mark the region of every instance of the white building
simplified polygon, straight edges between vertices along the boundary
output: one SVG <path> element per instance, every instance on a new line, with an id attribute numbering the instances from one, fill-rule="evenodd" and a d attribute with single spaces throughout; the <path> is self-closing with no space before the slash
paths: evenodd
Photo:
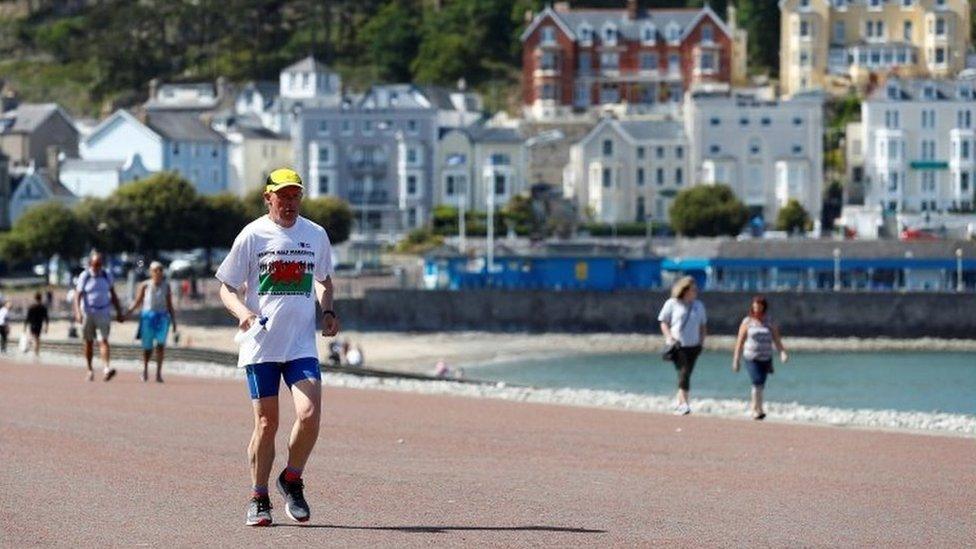
<path id="1" fill-rule="evenodd" d="M 242 197 L 255 189 L 262 188 L 269 173 L 277 168 L 291 166 L 293 162 L 293 151 L 290 139 L 266 129 L 241 126 L 222 132 L 228 141 L 228 192 Z M 316 185 L 310 185 L 307 195 L 313 197 L 323 194 Z"/>
<path id="2" fill-rule="evenodd" d="M 435 168 L 434 205 L 445 204 L 465 210 L 488 211 L 488 199 L 493 201 L 495 209 L 503 207 L 512 197 L 527 189 L 525 177 L 527 155 L 523 138 L 515 129 L 490 127 L 476 125 L 463 128 L 455 128 L 442 131 L 435 156 Z"/>
<path id="3" fill-rule="evenodd" d="M 300 110 L 308 108 L 329 108 L 338 106 L 342 98 L 342 82 L 340 76 L 311 55 L 281 70 L 277 84 L 270 82 L 252 82 L 245 86 L 237 96 L 234 103 L 234 112 L 238 117 L 257 120 L 259 124 L 278 134 L 290 135 L 293 124 Z"/>
<path id="4" fill-rule="evenodd" d="M 891 212 L 908 213 L 956 211 L 971 212 L 974 207 L 974 185 L 976 181 L 976 79 L 958 80 L 892 79 L 876 89 L 862 105 L 862 137 L 867 190 L 865 205 Z"/>
<path id="5" fill-rule="evenodd" d="M 143 164 L 138 154 L 134 154 L 127 160 L 100 160 L 66 159 L 60 164 L 59 175 L 61 184 L 75 195 L 79 197 L 91 197 L 104 198 L 109 196 L 123 184 L 129 182 L 147 177 L 151 173 Z"/>
<path id="6" fill-rule="evenodd" d="M 813 219 L 819 219 L 822 207 L 823 173 L 823 96 L 815 93 L 798 94 L 787 100 L 766 99 L 757 90 L 734 90 L 729 93 L 690 93 L 686 95 L 684 112 L 686 131 L 691 143 L 691 159 L 695 182 L 707 184 L 728 184 L 755 215 L 760 215 L 768 222 L 774 221 L 780 209 L 791 199 L 797 200 Z"/>
<path id="7" fill-rule="evenodd" d="M 680 122 L 673 120 L 634 120 L 624 121 L 608 118 L 603 120 L 570 150 L 570 161 L 563 173 L 564 195 L 575 202 L 579 211 L 591 215 L 595 221 L 608 223 L 646 221 L 649 216 L 660 221 L 667 220 L 671 203 L 677 192 L 691 184 L 688 140 Z"/>

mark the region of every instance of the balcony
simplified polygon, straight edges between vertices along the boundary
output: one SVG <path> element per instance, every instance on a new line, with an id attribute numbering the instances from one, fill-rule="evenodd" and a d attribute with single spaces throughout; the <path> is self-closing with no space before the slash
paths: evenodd
<path id="1" fill-rule="evenodd" d="M 368 193 L 362 190 L 354 190 L 348 193 L 348 199 L 351 205 L 355 206 L 360 205 L 384 205 L 389 204 L 389 193 L 385 190 L 373 190 Z"/>
<path id="2" fill-rule="evenodd" d="M 359 176 L 370 175 L 375 176 L 382 176 L 388 171 L 388 163 L 384 160 L 375 160 L 364 159 L 362 160 L 351 160 L 347 162 L 347 168 L 353 176 Z"/>

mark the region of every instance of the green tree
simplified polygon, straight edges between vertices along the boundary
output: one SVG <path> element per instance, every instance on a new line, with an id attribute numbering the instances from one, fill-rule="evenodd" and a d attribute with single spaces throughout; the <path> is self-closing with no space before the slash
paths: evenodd
<path id="1" fill-rule="evenodd" d="M 702 185 L 681 191 L 676 197 L 669 211 L 672 228 L 678 233 L 685 236 L 708 236 L 737 235 L 748 219 L 748 209 L 734 194 L 731 188 L 725 185 Z"/>
<path id="2" fill-rule="evenodd" d="M 121 187 L 109 198 L 108 213 L 117 217 L 107 222 L 111 231 L 113 223 L 118 223 L 126 249 L 153 255 L 161 249 L 187 249 L 205 245 L 211 220 L 207 219 L 205 204 L 191 184 L 174 172 L 162 172 Z"/>
<path id="3" fill-rule="evenodd" d="M 352 223 L 352 212 L 347 202 L 335 197 L 328 196 L 326 197 L 303 199 L 301 207 L 302 215 L 325 228 L 331 242 L 335 246 L 349 239 Z"/>
<path id="4" fill-rule="evenodd" d="M 420 12 L 414 4 L 405 0 L 393 0 L 381 8 L 360 30 L 360 39 L 379 78 L 384 81 L 405 82 L 411 79 L 410 66 L 411 62 L 417 54 L 420 37 Z"/>
<path id="5" fill-rule="evenodd" d="M 28 209 L 16 222 L 9 233 L 4 236 L 0 252 L 7 261 L 17 261 L 35 258 L 48 258 L 56 254 L 68 259 L 74 259 L 84 255 L 87 238 L 85 227 L 72 210 L 58 202 L 45 202 Z"/>
<path id="6" fill-rule="evenodd" d="M 811 223 L 809 215 L 799 202 L 794 199 L 790 199 L 785 206 L 781 208 L 777 216 L 776 227 L 779 230 L 791 233 L 800 232 L 805 232 Z"/>

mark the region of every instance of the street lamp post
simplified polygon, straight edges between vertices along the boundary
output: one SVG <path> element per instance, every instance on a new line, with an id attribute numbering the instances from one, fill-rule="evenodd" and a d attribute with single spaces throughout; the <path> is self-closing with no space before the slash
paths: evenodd
<path id="1" fill-rule="evenodd" d="M 962 265 L 962 261 L 963 253 L 961 248 L 957 248 L 955 251 L 956 258 L 957 276 L 956 292 L 964 292 L 964 285 Z"/>
<path id="2" fill-rule="evenodd" d="M 840 264 L 841 252 L 839 248 L 834 248 L 833 252 L 834 264 L 834 276 L 833 287 L 834 291 L 838 291 L 841 289 L 840 268 Z"/>
<path id="3" fill-rule="evenodd" d="M 487 194 L 486 198 L 487 206 L 487 232 L 486 237 L 487 241 L 486 266 L 486 271 L 490 277 L 493 265 L 494 253 L 494 223 L 495 201 L 493 181 L 494 177 L 494 167 L 490 164 L 485 167 L 483 174 L 483 178 Z"/>
<path id="4" fill-rule="evenodd" d="M 459 242 L 458 247 L 461 254 L 466 254 L 466 219 L 465 221 L 467 204 L 467 184 L 465 181 L 461 196 L 461 202 L 458 215 L 459 235 Z"/>

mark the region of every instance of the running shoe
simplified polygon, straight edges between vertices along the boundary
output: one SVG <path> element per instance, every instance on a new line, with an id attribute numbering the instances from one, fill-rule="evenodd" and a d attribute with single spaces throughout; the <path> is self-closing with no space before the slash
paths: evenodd
<path id="1" fill-rule="evenodd" d="M 270 526 L 272 523 L 271 511 L 272 507 L 269 497 L 266 495 L 262 497 L 253 496 L 248 505 L 245 525 L 252 526 Z"/>
<path id="2" fill-rule="evenodd" d="M 691 407 L 687 404 L 677 404 L 674 414 L 680 416 L 687 415 L 691 413 Z"/>
<path id="3" fill-rule="evenodd" d="M 116 375 L 116 371 L 113 367 L 112 369 L 108 369 L 104 371 L 104 381 L 109 381 Z"/>
<path id="4" fill-rule="evenodd" d="M 292 482 L 286 481 L 284 477 L 286 471 L 282 471 L 277 480 L 276 487 L 285 500 L 285 513 L 293 520 L 299 522 L 305 522 L 309 520 L 310 516 L 310 510 L 303 494 L 304 485 L 301 479 Z"/>

